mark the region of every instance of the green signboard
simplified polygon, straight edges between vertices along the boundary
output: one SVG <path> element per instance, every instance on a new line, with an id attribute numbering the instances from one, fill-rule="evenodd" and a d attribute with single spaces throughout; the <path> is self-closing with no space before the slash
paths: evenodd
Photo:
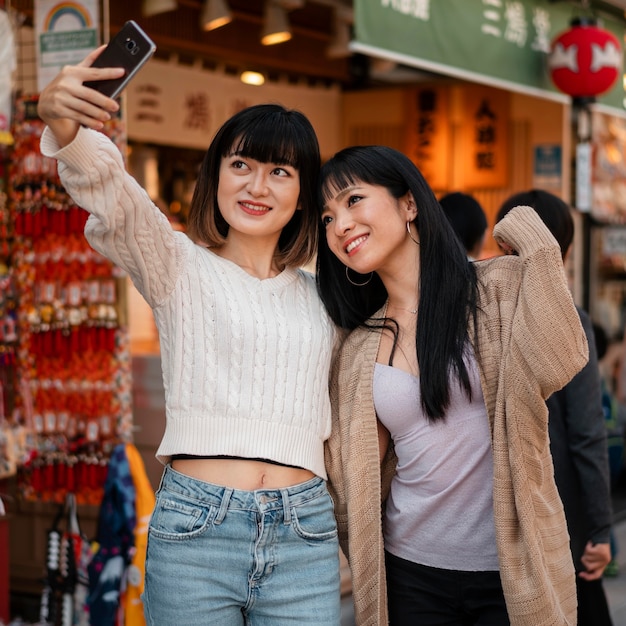
<path id="1" fill-rule="evenodd" d="M 54 55 L 52 61 L 52 65 L 58 66 L 59 61 L 56 54 L 67 52 L 71 53 L 76 50 L 95 49 L 98 45 L 97 33 L 96 29 L 85 29 L 70 31 L 49 32 L 42 33 L 40 37 L 40 50 L 44 65 L 46 64 L 45 59 Z M 70 63 L 73 57 L 69 56 L 67 62 Z"/>
<path id="2" fill-rule="evenodd" d="M 407 65 L 519 91 L 532 93 L 566 102 L 569 97 L 556 89 L 551 81 L 547 66 L 547 55 L 552 40 L 560 33 L 570 28 L 571 19 L 580 15 L 580 9 L 569 3 L 556 3 L 540 0 L 354 0 L 355 18 L 355 40 L 351 46 L 355 51 L 394 60 Z M 610 91 L 598 98 L 598 102 L 614 108 L 625 110 L 623 82 L 619 79 Z M 611 16 L 600 16 L 599 25 L 615 34 L 620 42 L 624 40 L 624 23 Z"/>

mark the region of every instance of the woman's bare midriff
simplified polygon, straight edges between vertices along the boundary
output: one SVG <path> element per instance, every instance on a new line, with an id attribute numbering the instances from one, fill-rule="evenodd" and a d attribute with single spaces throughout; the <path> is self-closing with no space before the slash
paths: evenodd
<path id="1" fill-rule="evenodd" d="M 276 489 L 285 488 L 305 482 L 316 476 L 310 470 L 273 464 L 261 461 L 241 459 L 200 459 L 176 459 L 172 461 L 172 468 L 178 472 L 205 482 L 235 489 L 251 491 L 261 489 Z"/>

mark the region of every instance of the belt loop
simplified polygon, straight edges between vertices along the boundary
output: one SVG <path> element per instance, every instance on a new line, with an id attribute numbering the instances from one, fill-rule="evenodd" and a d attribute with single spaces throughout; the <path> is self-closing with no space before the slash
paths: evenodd
<path id="1" fill-rule="evenodd" d="M 227 513 L 229 503 L 232 496 L 234 490 L 231 488 L 224 488 L 224 490 L 219 510 L 215 519 L 215 524 L 220 524 L 224 519 Z"/>
<path id="2" fill-rule="evenodd" d="M 291 518 L 290 501 L 288 489 L 281 489 L 282 501 L 283 508 L 284 522 L 287 525 L 291 523 Z"/>
<path id="3" fill-rule="evenodd" d="M 171 472 L 173 468 L 171 468 L 171 462 L 166 465 L 165 466 L 160 478 L 158 489 L 156 491 L 157 494 L 163 487 L 166 477 L 166 475 Z"/>

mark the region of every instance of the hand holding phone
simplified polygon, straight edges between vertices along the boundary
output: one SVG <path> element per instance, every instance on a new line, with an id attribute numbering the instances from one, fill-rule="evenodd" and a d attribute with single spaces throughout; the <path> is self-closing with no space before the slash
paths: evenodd
<path id="1" fill-rule="evenodd" d="M 121 78 L 106 80 L 88 81 L 83 84 L 111 98 L 116 98 L 145 63 L 149 60 L 156 50 L 156 45 L 138 25 L 134 20 L 128 20 L 122 28 L 110 41 L 106 47 L 93 63 L 92 67 L 124 67 L 125 73 Z"/>

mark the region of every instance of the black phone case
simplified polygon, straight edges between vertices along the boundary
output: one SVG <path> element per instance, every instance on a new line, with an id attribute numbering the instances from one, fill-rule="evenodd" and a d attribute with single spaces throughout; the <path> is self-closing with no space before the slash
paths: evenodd
<path id="1" fill-rule="evenodd" d="M 92 67 L 121 67 L 125 68 L 125 74 L 117 79 L 94 81 L 88 81 L 83 84 L 112 98 L 116 98 L 141 67 L 148 61 L 156 50 L 156 46 L 146 34 L 133 20 L 128 20 L 122 28 L 110 41 L 107 46 L 93 63 Z"/>

